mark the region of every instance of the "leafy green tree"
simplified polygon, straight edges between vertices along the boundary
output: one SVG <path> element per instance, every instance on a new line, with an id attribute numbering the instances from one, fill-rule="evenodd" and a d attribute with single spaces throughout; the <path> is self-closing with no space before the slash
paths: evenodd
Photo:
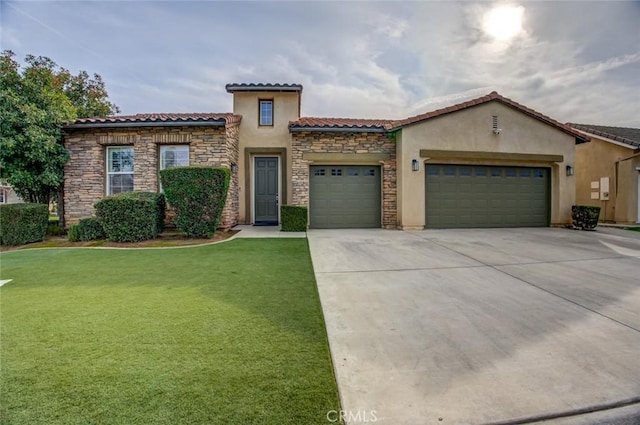
<path id="1" fill-rule="evenodd" d="M 4 51 L 0 57 L 0 178 L 12 185 L 17 194 L 27 202 L 48 203 L 61 187 L 63 180 L 63 167 L 70 157 L 62 142 L 62 126 L 80 117 L 103 116 L 119 112 L 118 107 L 110 102 L 102 78 L 95 73 L 92 79 L 84 70 L 75 76 L 48 58 L 27 55 L 25 59 L 26 65 L 22 70 L 11 51 Z"/>

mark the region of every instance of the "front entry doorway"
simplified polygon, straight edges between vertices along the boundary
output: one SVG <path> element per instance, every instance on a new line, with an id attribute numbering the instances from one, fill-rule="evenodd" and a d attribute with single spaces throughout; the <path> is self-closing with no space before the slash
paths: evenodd
<path id="1" fill-rule="evenodd" d="M 254 157 L 254 209 L 255 213 L 254 220 L 254 225 L 278 225 L 279 195 L 279 157 Z"/>

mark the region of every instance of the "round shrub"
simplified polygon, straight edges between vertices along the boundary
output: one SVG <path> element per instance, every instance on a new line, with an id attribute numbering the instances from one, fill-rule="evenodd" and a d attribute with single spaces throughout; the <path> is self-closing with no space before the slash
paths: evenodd
<path id="1" fill-rule="evenodd" d="M 74 224 L 70 226 L 69 227 L 67 231 L 67 237 L 70 242 L 76 242 L 80 241 L 80 237 L 79 228 L 78 224 Z"/>
<path id="2" fill-rule="evenodd" d="M 80 233 L 80 240 L 85 241 L 100 239 L 104 237 L 104 232 L 102 226 L 96 218 L 86 218 L 80 220 L 78 224 L 79 229 Z"/>
<path id="3" fill-rule="evenodd" d="M 107 239 L 116 242 L 134 242 L 156 238 L 163 231 L 165 208 L 165 202 L 163 194 L 151 192 L 127 192 L 103 198 L 95 204 L 96 214 L 97 219 L 101 226 Z"/>
<path id="4" fill-rule="evenodd" d="M 202 167 L 176 167 L 160 171 L 162 185 L 168 204 L 174 208 L 176 213 L 174 220 L 177 228 L 187 236 L 195 238 L 211 237 L 215 232 L 219 224 L 229 188 L 230 172 L 227 168 Z"/>

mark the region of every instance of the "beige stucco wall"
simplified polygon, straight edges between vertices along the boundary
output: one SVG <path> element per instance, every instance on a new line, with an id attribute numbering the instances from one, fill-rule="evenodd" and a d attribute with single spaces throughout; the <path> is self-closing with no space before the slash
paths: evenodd
<path id="1" fill-rule="evenodd" d="M 501 103 L 494 101 L 435 118 L 403 128 L 396 137 L 398 148 L 398 227 L 404 229 L 422 229 L 425 225 L 425 162 L 440 163 L 530 166 L 542 166 L 551 168 L 551 224 L 565 224 L 571 221 L 571 207 L 575 200 L 575 186 L 574 177 L 566 177 L 566 165 L 575 166 L 575 138 L 555 128 Z M 562 155 L 564 160 L 561 164 L 542 160 L 479 159 L 481 160 L 444 158 L 430 159 L 420 157 L 420 149 L 551 155 Z M 499 128 L 503 129 L 498 136 L 492 132 L 492 115 L 498 116 Z M 420 163 L 420 172 L 411 171 L 411 159 L 418 159 Z"/>
<path id="2" fill-rule="evenodd" d="M 615 206 L 615 220 L 619 223 L 640 223 L 640 216 L 638 200 L 639 194 L 638 188 L 640 183 L 640 154 L 637 154 L 632 157 L 620 161 L 618 167 L 618 177 L 617 196 Z"/>
<path id="3" fill-rule="evenodd" d="M 576 146 L 576 203 L 583 205 L 591 205 L 601 207 L 600 219 L 604 221 L 611 221 L 623 223 L 637 222 L 637 200 L 638 193 L 637 189 L 638 171 L 634 170 L 636 161 L 632 158 L 625 161 L 620 161 L 633 155 L 633 148 L 605 141 L 597 137 L 591 137 L 591 142 Z M 599 182 L 602 177 L 609 177 L 609 200 L 591 199 L 591 192 L 600 193 L 600 189 L 591 189 L 591 182 Z"/>
<path id="4" fill-rule="evenodd" d="M 251 202 L 252 197 L 251 190 L 252 156 L 257 155 L 277 155 L 271 149 L 281 148 L 286 149 L 286 158 L 281 158 L 280 164 L 282 173 L 281 182 L 286 188 L 286 193 L 280 194 L 280 204 L 288 203 L 292 196 L 291 185 L 285 183 L 291 181 L 291 137 L 288 127 L 289 122 L 297 120 L 300 114 L 300 93 L 296 92 L 234 92 L 233 109 L 234 114 L 243 116 L 239 129 L 239 136 L 240 160 L 238 164 L 240 180 L 239 213 L 239 219 L 241 223 L 251 223 Z M 259 100 L 273 100 L 273 126 L 259 126 Z M 250 149 L 250 154 L 246 155 L 247 149 Z M 265 148 L 261 153 L 260 148 Z"/>

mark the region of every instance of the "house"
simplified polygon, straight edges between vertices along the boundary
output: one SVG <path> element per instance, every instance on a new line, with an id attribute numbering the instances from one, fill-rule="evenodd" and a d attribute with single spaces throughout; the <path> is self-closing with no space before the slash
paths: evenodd
<path id="1" fill-rule="evenodd" d="M 382 227 L 409 230 L 426 228 L 544 226 L 570 223 L 570 208 L 575 200 L 575 183 L 571 171 L 575 162 L 575 145 L 590 140 L 580 132 L 494 92 L 476 99 L 402 120 L 379 120 L 301 117 L 302 86 L 298 84 L 243 84 L 227 84 L 226 89 L 233 97 L 233 113 L 153 114 L 80 119 L 65 128 L 65 145 L 72 157 L 65 167 L 64 216 L 67 225 L 92 214 L 94 203 L 106 195 L 132 190 L 157 191 L 159 187 L 158 171 L 166 167 L 184 165 L 207 165 L 229 167 L 232 175 L 227 204 L 223 213 L 222 227 L 229 228 L 237 224 L 273 225 L 279 222 L 279 204 L 308 205 L 310 228 Z"/>
<path id="2" fill-rule="evenodd" d="M 591 143 L 581 145 L 576 148 L 576 166 L 575 170 L 576 184 L 576 200 L 577 204 L 600 206 L 601 210 L 600 220 L 610 222 L 627 224 L 632 223 L 640 223 L 640 129 L 569 123 L 571 127 L 584 133 L 591 138 Z"/>
<path id="3" fill-rule="evenodd" d="M 22 203 L 23 201 L 15 192 L 12 186 L 5 182 L 0 181 L 0 204 L 7 204 Z"/>

